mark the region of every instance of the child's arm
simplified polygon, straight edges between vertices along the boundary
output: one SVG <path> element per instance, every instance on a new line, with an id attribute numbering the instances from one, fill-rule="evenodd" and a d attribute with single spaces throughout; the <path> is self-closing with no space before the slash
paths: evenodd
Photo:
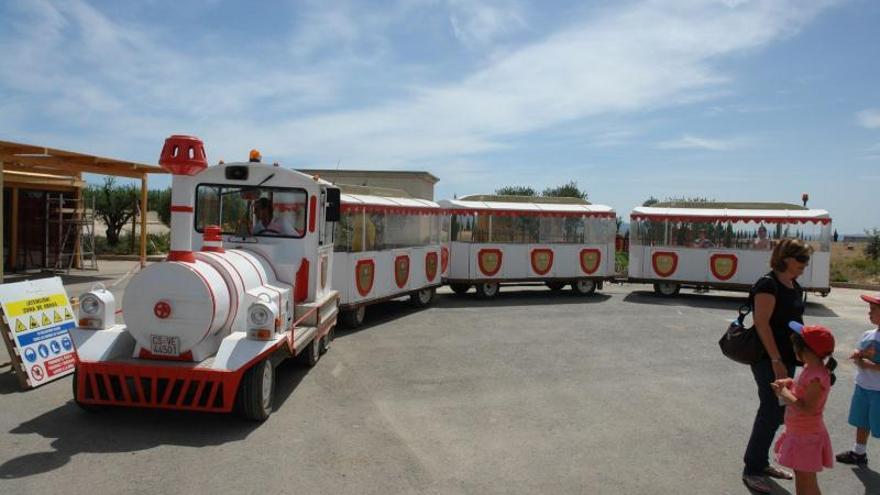
<path id="1" fill-rule="evenodd" d="M 871 360 L 866 358 L 858 357 L 860 358 L 855 359 L 855 363 L 859 368 L 864 369 L 876 371 L 880 371 L 880 365 L 879 365 Z"/>
<path id="2" fill-rule="evenodd" d="M 822 387 L 818 379 L 814 379 L 807 385 L 804 397 L 799 398 L 795 396 L 791 389 L 787 388 L 779 388 L 777 395 L 784 400 L 787 405 L 795 407 L 807 413 L 817 413 L 816 409 L 822 392 Z"/>

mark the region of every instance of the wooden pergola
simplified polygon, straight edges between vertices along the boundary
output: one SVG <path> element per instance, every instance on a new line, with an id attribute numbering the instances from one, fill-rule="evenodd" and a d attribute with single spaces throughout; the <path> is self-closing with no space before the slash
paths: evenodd
<path id="1" fill-rule="evenodd" d="M 90 173 L 139 179 L 141 184 L 140 207 L 140 258 L 142 265 L 146 259 L 148 174 L 163 174 L 167 172 L 158 166 L 104 157 L 40 146 L 4 141 L 0 141 L 0 177 L 7 174 L 18 179 L 37 182 L 42 186 L 55 187 L 76 186 L 81 188 L 83 184 L 82 173 Z M 1 218 L 11 218 L 12 222 L 17 222 L 18 204 L 17 189 L 13 189 L 10 215 L 4 214 Z M 13 238 L 10 246 L 14 257 L 16 229 L 14 223 L 11 232 Z M 0 263 L 0 278 L 3 269 Z M 2 178 L 0 178 L 0 187 L 2 187 Z"/>

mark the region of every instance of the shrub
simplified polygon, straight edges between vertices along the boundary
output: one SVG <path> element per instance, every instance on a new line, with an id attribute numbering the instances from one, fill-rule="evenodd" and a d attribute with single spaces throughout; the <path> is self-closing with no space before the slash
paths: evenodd
<path id="1" fill-rule="evenodd" d="M 865 231 L 868 237 L 868 241 L 865 247 L 865 253 L 868 258 L 875 261 L 880 260 L 880 229 L 875 228 L 870 231 Z"/>

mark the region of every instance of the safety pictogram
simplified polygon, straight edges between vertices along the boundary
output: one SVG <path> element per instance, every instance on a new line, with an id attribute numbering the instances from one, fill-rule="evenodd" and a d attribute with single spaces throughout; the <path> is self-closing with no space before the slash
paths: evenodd
<path id="1" fill-rule="evenodd" d="M 40 326 L 38 321 L 33 315 L 29 315 L 29 325 L 30 329 L 34 329 L 39 327 Z"/>
<path id="2" fill-rule="evenodd" d="M 27 330 L 27 328 L 24 324 L 21 319 L 18 319 L 16 325 L 16 332 L 22 332 Z"/>
<path id="3" fill-rule="evenodd" d="M 35 380 L 36 381 L 42 381 L 44 377 L 44 373 L 42 367 L 39 365 L 34 365 L 31 369 L 31 375 Z"/>
<path id="4" fill-rule="evenodd" d="M 73 317 L 69 310 L 66 307 L 64 310 L 64 319 L 66 320 L 73 319 Z"/>
<path id="5" fill-rule="evenodd" d="M 63 321 L 63 319 L 59 311 L 55 310 L 53 319 L 54 323 L 58 323 Z"/>
<path id="6" fill-rule="evenodd" d="M 42 325 L 44 326 L 53 324 L 52 323 L 52 322 L 46 313 L 42 313 Z"/>

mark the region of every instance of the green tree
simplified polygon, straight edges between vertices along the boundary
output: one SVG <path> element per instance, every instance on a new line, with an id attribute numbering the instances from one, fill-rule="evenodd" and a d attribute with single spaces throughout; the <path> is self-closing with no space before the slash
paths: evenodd
<path id="1" fill-rule="evenodd" d="M 107 227 L 106 233 L 107 243 L 114 248 L 119 242 L 121 230 L 135 214 L 138 200 L 138 195 L 134 185 L 116 185 L 114 177 L 106 177 L 102 186 L 90 185 L 85 192 L 87 204 L 91 203 L 91 198 L 94 198 L 95 210 L 96 215 L 104 222 Z"/>
<path id="2" fill-rule="evenodd" d="M 650 207 L 660 202 L 661 201 L 652 195 L 646 200 L 642 203 L 643 208 L 644 207 Z"/>
<path id="3" fill-rule="evenodd" d="M 148 192 L 148 210 L 156 212 L 160 221 L 167 226 L 170 226 L 171 210 L 170 212 L 171 200 L 171 188 L 167 188 L 163 190 L 152 190 Z"/>
<path id="4" fill-rule="evenodd" d="M 576 181 L 571 181 L 567 183 L 556 187 L 547 188 L 542 192 L 542 196 L 547 197 L 572 197 L 586 200 L 588 197 L 588 193 L 579 189 Z"/>
<path id="5" fill-rule="evenodd" d="M 498 195 L 526 196 L 536 196 L 536 192 L 533 188 L 526 186 L 507 186 L 496 189 L 495 194 Z"/>
<path id="6" fill-rule="evenodd" d="M 870 231 L 866 230 L 865 232 L 868 238 L 868 241 L 864 249 L 866 256 L 875 261 L 880 260 L 880 229 L 875 228 Z"/>

